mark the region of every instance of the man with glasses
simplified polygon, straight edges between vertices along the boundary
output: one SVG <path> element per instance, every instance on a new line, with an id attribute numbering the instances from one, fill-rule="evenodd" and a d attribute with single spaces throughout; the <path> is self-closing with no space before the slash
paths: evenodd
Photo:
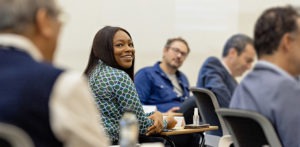
<path id="1" fill-rule="evenodd" d="M 235 78 L 243 75 L 246 70 L 250 69 L 256 55 L 255 50 L 253 46 L 253 40 L 249 37 L 243 34 L 237 34 L 230 37 L 227 41 L 223 49 L 222 59 L 220 60 L 215 57 L 209 57 L 203 64 L 201 68 L 198 76 L 197 87 L 205 88 L 211 90 L 216 96 L 219 103 L 220 107 L 229 107 L 230 100 L 237 85 Z"/>
<path id="2" fill-rule="evenodd" d="M 59 19 L 60 12 L 54 0 L 0 0 L 0 101 L 0 122 L 10 124 L 22 129 L 27 133 L 36 147 L 58 147 L 62 146 L 71 147 L 99 147 L 108 146 L 108 140 L 105 135 L 98 112 L 92 98 L 85 78 L 81 77 L 81 73 L 76 73 L 63 70 L 55 67 L 51 64 L 56 47 L 57 41 L 61 26 Z"/>
<path id="3" fill-rule="evenodd" d="M 164 47 L 163 52 L 163 56 L 162 61 L 157 62 L 154 66 L 148 67 L 143 68 L 136 73 L 135 78 L 135 83 L 139 97 L 141 101 L 144 105 L 155 105 L 159 111 L 164 112 L 182 112 L 184 115 L 187 123 L 192 123 L 193 110 L 196 105 L 194 100 L 189 95 L 189 83 L 187 78 L 182 72 L 178 70 L 183 63 L 187 57 L 190 51 L 188 44 L 183 38 L 177 37 L 179 38 L 174 38 L 168 39 Z M 184 147 L 189 146 L 194 147 L 199 146 L 199 142 L 200 136 L 197 134 L 191 134 L 187 135 L 177 135 L 171 137 L 175 143 L 176 147 Z"/>
<path id="4" fill-rule="evenodd" d="M 180 38 L 170 38 L 167 42 L 163 50 L 163 57 L 161 62 L 157 62 L 154 66 L 148 67 L 143 68 L 136 73 L 135 78 L 135 83 L 141 102 L 145 105 L 155 105 L 159 111 L 164 112 L 174 112 L 178 110 L 180 106 L 189 96 L 189 83 L 187 78 L 182 72 L 178 70 L 185 60 L 187 56 L 190 51 L 189 47 L 187 43 L 184 39 Z"/>

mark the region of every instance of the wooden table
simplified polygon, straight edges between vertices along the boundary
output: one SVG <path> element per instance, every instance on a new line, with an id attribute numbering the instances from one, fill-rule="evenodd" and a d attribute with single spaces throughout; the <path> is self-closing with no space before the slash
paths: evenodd
<path id="1" fill-rule="evenodd" d="M 194 129 L 176 129 L 174 130 L 161 132 L 160 135 L 168 136 L 175 135 L 187 134 L 196 133 L 208 131 L 214 130 L 218 130 L 218 126 L 208 126 L 210 127 L 206 127 Z"/>
<path id="2" fill-rule="evenodd" d="M 183 113 L 169 113 L 173 116 L 183 116 Z M 163 116 L 168 116 L 170 114 L 168 113 L 163 113 L 162 112 Z"/>
<path id="3" fill-rule="evenodd" d="M 166 131 L 161 132 L 160 135 L 165 137 L 164 138 L 169 142 L 170 142 L 172 147 L 176 147 L 175 146 L 174 142 L 167 136 L 176 135 L 189 134 L 196 133 L 200 133 L 202 138 L 201 141 L 200 145 L 201 147 L 204 146 L 205 142 L 203 132 L 208 131 L 214 130 L 218 130 L 218 126 L 210 126 L 208 127 L 199 128 L 193 129 L 178 129 Z"/>

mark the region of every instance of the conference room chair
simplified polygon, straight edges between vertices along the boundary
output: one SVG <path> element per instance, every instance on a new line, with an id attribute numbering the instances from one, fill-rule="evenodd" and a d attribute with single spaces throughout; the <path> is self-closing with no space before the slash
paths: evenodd
<path id="1" fill-rule="evenodd" d="M 275 130 L 273 126 L 267 118 L 260 114 L 256 112 L 244 110 L 222 108 L 215 111 L 223 118 L 223 119 L 228 129 L 228 130 L 232 137 L 234 144 L 235 147 L 282 147 L 282 146 Z"/>
<path id="2" fill-rule="evenodd" d="M 229 144 L 232 142 L 230 138 L 228 131 L 221 117 L 217 114 L 215 110 L 220 108 L 219 104 L 216 97 L 214 93 L 209 90 L 204 88 L 192 87 L 191 86 L 190 90 L 193 94 L 202 119 L 203 123 L 205 123 L 209 124 L 213 126 L 218 126 L 219 128 L 218 130 L 205 132 L 205 144 L 208 146 L 218 147 L 221 144 Z M 226 142 L 223 143 L 219 142 L 222 136 L 227 137 Z M 229 141 L 230 143 L 227 142 Z"/>
<path id="3" fill-rule="evenodd" d="M 0 147 L 34 147 L 33 143 L 31 139 L 27 134 L 27 133 L 22 130 L 22 129 L 10 124 L 0 122 Z"/>

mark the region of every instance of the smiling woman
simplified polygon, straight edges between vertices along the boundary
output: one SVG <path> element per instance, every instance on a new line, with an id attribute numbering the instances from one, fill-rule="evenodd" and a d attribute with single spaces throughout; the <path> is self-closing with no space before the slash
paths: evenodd
<path id="1" fill-rule="evenodd" d="M 97 64 L 99 59 L 109 66 L 113 67 L 114 68 L 120 69 L 124 71 L 129 75 L 131 79 L 133 79 L 134 65 L 134 51 L 131 36 L 125 29 L 119 27 L 115 27 L 107 26 L 97 32 L 94 39 L 89 59 L 88 64 L 86 68 L 84 74 L 89 75 Z M 131 61 L 126 60 L 124 61 L 128 61 L 126 65 L 127 66 L 123 65 L 123 60 L 121 63 L 120 57 L 125 56 L 130 54 L 132 58 L 133 57 Z"/>
<path id="2" fill-rule="evenodd" d="M 165 128 L 172 128 L 175 126 L 176 122 L 173 117 L 168 117 L 167 121 L 163 121 L 162 113 L 158 112 L 144 113 L 144 112 L 133 82 L 134 56 L 135 52 L 130 34 L 126 30 L 119 27 L 112 27 L 108 26 L 101 29 L 96 35 L 94 39 L 89 61 L 85 73 L 89 79 L 89 85 L 92 91 L 104 124 L 106 132 L 113 144 L 117 144 L 119 140 L 119 130 L 120 132 L 119 122 L 125 110 L 129 109 L 133 111 L 137 117 L 139 125 L 139 134 L 146 135 L 160 133 Z M 139 142 L 145 142 L 150 137 L 139 138 Z"/>
<path id="3" fill-rule="evenodd" d="M 113 40 L 114 48 L 114 57 L 116 61 L 119 65 L 125 69 L 132 67 L 132 65 L 134 58 L 135 52 L 133 43 L 130 36 L 125 32 L 121 30 L 118 30 L 115 35 Z"/>

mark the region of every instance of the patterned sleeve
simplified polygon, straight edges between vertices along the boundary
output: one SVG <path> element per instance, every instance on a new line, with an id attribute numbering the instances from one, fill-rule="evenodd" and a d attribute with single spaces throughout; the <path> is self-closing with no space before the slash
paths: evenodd
<path id="1" fill-rule="evenodd" d="M 139 122 L 140 128 L 140 134 L 145 134 L 147 131 L 148 127 L 152 126 L 154 121 L 148 118 L 149 113 L 148 115 L 145 114 L 140 101 L 136 90 L 134 84 L 128 75 L 123 72 L 118 77 L 118 78 L 113 86 L 117 99 L 117 100 L 120 105 L 120 113 L 123 114 L 124 110 L 124 109 L 128 108 L 132 110 L 136 115 Z"/>
<path id="2" fill-rule="evenodd" d="M 145 114 L 147 117 L 153 114 L 155 112 L 148 112 L 150 113 L 145 113 Z"/>

